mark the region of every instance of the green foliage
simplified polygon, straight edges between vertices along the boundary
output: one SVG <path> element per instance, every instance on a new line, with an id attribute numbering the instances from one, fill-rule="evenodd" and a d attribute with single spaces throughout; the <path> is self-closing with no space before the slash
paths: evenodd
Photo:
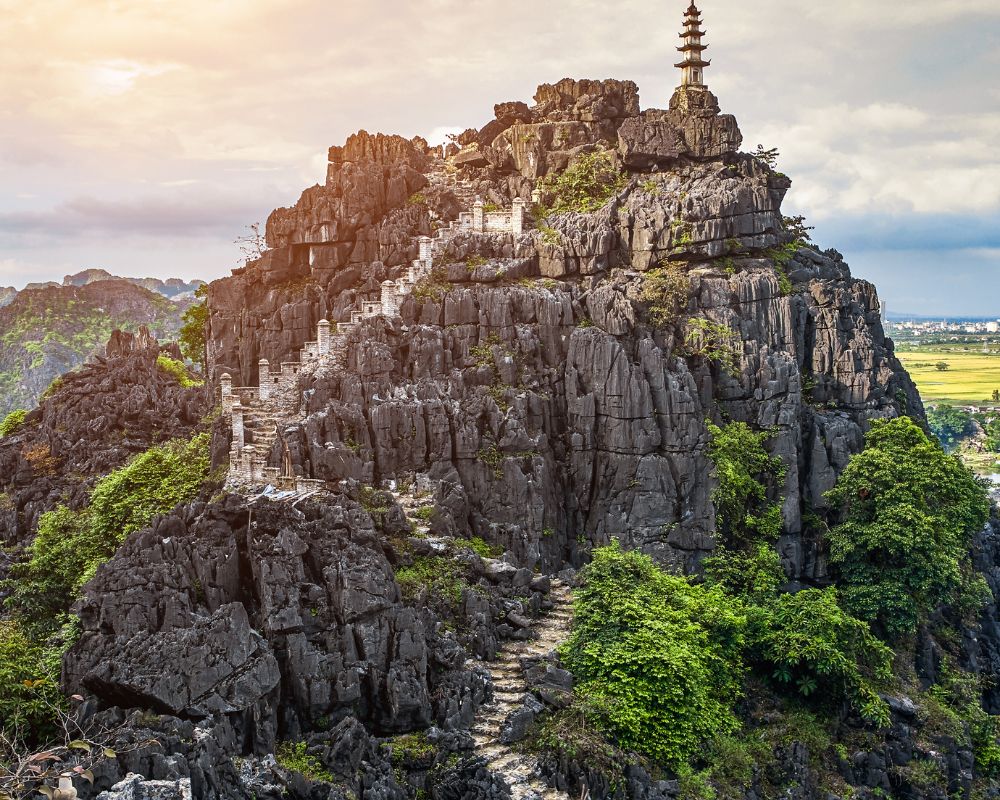
<path id="1" fill-rule="evenodd" d="M 428 740 L 426 732 L 418 731 L 393 737 L 388 743 L 391 753 L 391 760 L 393 764 L 418 762 L 432 759 L 437 751 L 435 745 Z"/>
<path id="2" fill-rule="evenodd" d="M 756 771 L 773 759 L 771 746 L 755 731 L 741 730 L 733 734 L 721 734 L 708 741 L 696 760 L 705 767 L 697 771 L 690 767 L 678 769 L 678 774 L 682 799 L 689 800 L 700 798 L 712 800 L 717 797 L 730 798 L 743 797 L 753 781 Z"/>
<path id="3" fill-rule="evenodd" d="M 17 731 L 34 742 L 54 733 L 54 710 L 62 705 L 62 696 L 59 690 L 59 665 L 48 658 L 43 644 L 23 630 L 15 620 L 0 620 L 0 731 L 9 735 Z"/>
<path id="4" fill-rule="evenodd" d="M 485 541 L 482 537 L 476 536 L 469 540 L 458 540 L 455 544 L 470 549 L 482 558 L 496 558 L 503 554 L 503 548 L 496 545 L 491 545 Z"/>
<path id="5" fill-rule="evenodd" d="M 411 195 L 407 200 L 408 204 L 413 205 L 426 205 L 427 201 L 425 195 L 419 192 L 418 192 Z"/>
<path id="6" fill-rule="evenodd" d="M 182 324 L 178 336 L 178 342 L 182 353 L 184 357 L 206 369 L 207 360 L 206 341 L 206 331 L 209 319 L 209 311 L 207 302 L 204 298 L 201 302 L 193 305 L 184 312 L 181 318 Z M 207 284 L 202 284 L 195 292 L 195 296 L 201 298 L 207 297 Z"/>
<path id="7" fill-rule="evenodd" d="M 1000 452 L 1000 416 L 991 420 L 984 425 L 984 429 L 985 435 L 983 444 L 986 449 L 991 452 Z M 931 428 L 940 439 L 940 436 L 934 428 L 932 423 Z M 930 425 L 930 412 L 928 412 L 928 421 Z"/>
<path id="8" fill-rule="evenodd" d="M 411 603 L 419 600 L 425 590 L 430 599 L 441 604 L 450 610 L 455 610 L 461 602 L 463 591 L 468 588 L 462 565 L 448 558 L 441 556 L 419 556 L 413 559 L 413 565 L 397 567 L 395 576 L 404 600 Z"/>
<path id="9" fill-rule="evenodd" d="M 836 699 L 846 696 L 865 719 L 882 726 L 889 724 L 889 708 L 878 692 L 879 687 L 891 679 L 892 651 L 872 634 L 867 624 L 849 615 L 838 604 L 836 590 L 830 588 L 823 590 L 813 589 L 779 595 L 758 618 L 763 624 L 753 627 L 753 646 L 755 657 L 773 667 L 772 678 L 781 684 L 792 686 L 803 696 Z"/>
<path id="10" fill-rule="evenodd" d="M 90 494 L 88 507 L 77 512 L 61 505 L 41 516 L 36 537 L 27 550 L 28 559 L 14 565 L 7 587 L 12 593 L 6 602 L 32 630 L 50 630 L 79 594 L 80 588 L 92 577 L 98 566 L 106 561 L 128 535 L 146 525 L 154 515 L 166 512 L 196 496 L 209 472 L 209 435 L 203 432 L 188 440 L 175 440 L 149 449 L 98 482 Z"/>
<path id="11" fill-rule="evenodd" d="M 39 398 L 39 404 L 53 396 L 62 386 L 64 382 L 62 376 L 58 376 L 53 379 L 49 385 L 42 393 Z"/>
<path id="12" fill-rule="evenodd" d="M 733 422 L 722 428 L 708 421 L 706 426 L 712 438 L 707 452 L 714 465 L 718 485 L 712 496 L 716 511 L 717 528 L 727 546 L 735 549 L 753 543 L 759 538 L 769 543 L 776 540 L 781 530 L 781 512 L 779 503 L 769 502 L 767 496 L 767 481 L 779 482 L 784 478 L 785 468 L 781 460 L 770 455 L 763 445 L 770 435 L 768 431 L 755 432 L 744 422 Z"/>
<path id="13" fill-rule="evenodd" d="M 831 563 L 839 570 L 842 603 L 854 615 L 880 626 L 890 638 L 913 632 L 919 620 L 939 605 L 958 602 L 973 573 L 968 569 L 971 538 L 986 522 L 990 505 L 983 485 L 955 457 L 947 455 L 908 416 L 891 420 L 873 420 L 864 451 L 851 459 L 828 497 L 842 509 L 844 521 L 829 533 Z"/>
<path id="14" fill-rule="evenodd" d="M 435 266 L 430 274 L 420 279 L 413 287 L 411 294 L 418 299 L 428 299 L 436 301 L 440 301 L 448 291 L 452 288 L 452 284 L 448 280 L 446 271 Z"/>
<path id="15" fill-rule="evenodd" d="M 653 196 L 658 196 L 660 193 L 660 186 L 655 180 L 647 179 L 641 185 L 642 191 Z"/>
<path id="16" fill-rule="evenodd" d="M 938 439 L 946 451 L 950 451 L 958 445 L 959 441 L 974 433 L 975 427 L 971 414 L 962 409 L 947 405 L 939 405 L 927 411 L 927 422 L 932 432 Z"/>
<path id="17" fill-rule="evenodd" d="M 794 240 L 804 242 L 811 242 L 811 236 L 808 232 L 814 230 L 814 226 L 809 226 L 805 224 L 805 217 L 801 215 L 793 216 L 782 216 L 782 223 L 786 233 L 792 236 Z"/>
<path id="18" fill-rule="evenodd" d="M 491 333 L 483 340 L 481 344 L 470 346 L 469 351 L 470 356 L 474 358 L 477 366 L 482 367 L 492 367 L 495 365 L 494 358 L 494 348 L 498 347 L 503 348 L 505 354 L 510 354 L 504 347 L 503 342 L 497 334 Z"/>
<path id="19" fill-rule="evenodd" d="M 22 427 L 27 415 L 27 410 L 15 410 L 8 413 L 0 424 L 0 438 L 8 436 L 14 433 Z"/>
<path id="20" fill-rule="evenodd" d="M 670 226 L 673 247 L 683 247 L 693 243 L 693 228 L 691 224 L 679 218 L 671 221 Z"/>
<path id="21" fill-rule="evenodd" d="M 724 324 L 716 323 L 701 317 L 694 317 L 687 320 L 687 332 L 685 338 L 685 346 L 690 356 L 702 357 L 715 362 L 727 372 L 735 373 L 738 367 L 737 338 L 733 331 Z"/>
<path id="22" fill-rule="evenodd" d="M 742 545 L 738 550 L 719 544 L 713 554 L 703 561 L 706 577 L 711 582 L 720 586 L 733 595 L 755 603 L 767 603 L 787 580 L 779 555 L 772 541 L 759 541 Z"/>
<path id="23" fill-rule="evenodd" d="M 552 197 L 551 203 L 541 216 L 570 212 L 591 213 L 602 207 L 627 184 L 627 176 L 617 165 L 613 151 L 603 149 L 580 155 L 561 174 L 544 176 L 537 184 L 543 193 Z"/>
<path id="24" fill-rule="evenodd" d="M 776 166 L 777 160 L 780 154 L 777 148 L 765 148 L 762 144 L 758 144 L 756 150 L 751 153 L 752 156 L 766 165 L 773 170 Z"/>
<path id="25" fill-rule="evenodd" d="M 466 266 L 470 272 L 480 266 L 486 265 L 488 263 L 488 259 L 481 255 L 475 254 L 469 256 L 466 260 Z"/>
<path id="26" fill-rule="evenodd" d="M 541 235 L 542 243 L 550 245 L 558 245 L 561 241 L 561 234 L 557 229 L 544 225 L 539 225 L 538 229 Z"/>
<path id="27" fill-rule="evenodd" d="M 604 708 L 604 724 L 613 732 L 622 748 L 640 751 L 667 765 L 680 765 L 696 751 L 702 741 L 738 728 L 732 705 L 740 693 L 745 618 L 719 587 L 698 585 L 661 571 L 647 554 L 622 551 L 617 543 L 594 550 L 593 559 L 582 571 L 582 584 L 574 597 L 575 617 L 572 633 L 560 650 L 565 664 L 576 675 L 578 693 Z"/>
<path id="28" fill-rule="evenodd" d="M 362 486 L 359 491 L 359 502 L 368 514 L 372 516 L 379 516 L 388 512 L 390 505 L 390 495 L 387 493 L 370 486 Z"/>
<path id="29" fill-rule="evenodd" d="M 560 758 L 586 764 L 592 769 L 607 776 L 619 775 L 632 760 L 601 733 L 607 727 L 609 706 L 598 697 L 574 694 L 566 706 L 544 717 L 531 732 L 528 744 L 533 750 L 556 754 Z"/>
<path id="30" fill-rule="evenodd" d="M 172 377 L 179 383 L 182 388 L 191 388 L 198 387 L 203 385 L 203 381 L 195 379 L 190 376 L 186 367 L 181 361 L 174 359 L 165 354 L 161 353 L 157 358 L 156 363 L 158 368 Z"/>
<path id="31" fill-rule="evenodd" d="M 640 299 L 648 304 L 648 312 L 651 323 L 659 327 L 665 327 L 673 324 L 677 319 L 679 313 L 687 307 L 690 291 L 690 281 L 685 270 L 685 265 L 677 262 L 664 262 L 660 267 L 650 270 L 644 274 Z"/>
<path id="32" fill-rule="evenodd" d="M 308 753 L 306 743 L 302 741 L 296 742 L 287 741 L 278 743 L 275 753 L 275 759 L 280 766 L 287 770 L 299 773 L 310 782 L 334 783 L 334 778 L 318 758 Z"/>

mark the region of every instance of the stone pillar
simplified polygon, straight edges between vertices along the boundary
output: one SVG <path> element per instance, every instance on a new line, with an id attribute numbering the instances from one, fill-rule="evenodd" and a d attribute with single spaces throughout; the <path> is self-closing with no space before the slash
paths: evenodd
<path id="1" fill-rule="evenodd" d="M 261 401 L 265 401 L 270 398 L 272 386 L 270 379 L 269 364 L 268 360 L 263 358 L 259 360 L 259 392 L 258 396 Z"/>
<path id="2" fill-rule="evenodd" d="M 477 232 L 483 232 L 484 228 L 484 204 L 481 198 L 477 198 L 473 205 L 473 230 Z"/>
<path id="3" fill-rule="evenodd" d="M 317 342 L 317 351 L 320 356 L 328 355 L 330 351 L 330 322 L 324 319 L 318 323 Z"/>
<path id="4" fill-rule="evenodd" d="M 396 287 L 394 282 L 390 280 L 382 281 L 381 288 L 381 297 L 382 313 L 387 316 L 392 317 L 397 314 L 396 297 Z"/>
<path id="5" fill-rule="evenodd" d="M 511 219 L 512 234 L 516 237 L 521 235 L 523 231 L 524 213 L 524 201 L 519 197 L 513 200 Z"/>
<path id="6" fill-rule="evenodd" d="M 233 403 L 232 382 L 232 376 L 228 373 L 224 373 L 220 376 L 221 394 L 221 399 L 223 410 L 228 412 L 232 407 Z"/>
<path id="7" fill-rule="evenodd" d="M 531 196 L 532 202 L 536 204 L 540 202 L 542 194 L 540 188 L 536 188 L 532 190 Z"/>
<path id="8" fill-rule="evenodd" d="M 419 240 L 419 260 L 425 263 L 427 267 L 432 266 L 433 256 L 433 240 L 427 236 L 422 236 Z"/>
<path id="9" fill-rule="evenodd" d="M 238 450 L 242 450 L 245 444 L 244 431 L 244 420 L 243 407 L 237 399 L 231 410 L 232 416 L 232 431 L 233 447 Z"/>

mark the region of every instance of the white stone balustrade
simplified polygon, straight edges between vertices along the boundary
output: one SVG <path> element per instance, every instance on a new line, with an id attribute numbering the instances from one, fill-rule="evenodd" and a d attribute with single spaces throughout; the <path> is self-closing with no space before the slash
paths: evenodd
<path id="1" fill-rule="evenodd" d="M 259 390 L 258 394 L 259 398 L 263 403 L 269 400 L 271 395 L 272 385 L 270 376 L 269 363 L 267 359 L 263 358 L 259 360 Z"/>
<path id="2" fill-rule="evenodd" d="M 441 250 L 458 232 L 510 233 L 517 237 L 524 231 L 525 203 L 519 198 L 515 199 L 510 210 L 486 212 L 484 203 L 478 197 L 471 212 L 462 212 L 457 220 L 436 231 L 434 238 L 422 236 L 417 240 L 419 257 L 409 265 L 403 277 L 381 282 L 379 301 L 362 301 L 360 310 L 351 311 L 350 322 L 339 322 L 334 326 L 325 318 L 317 324 L 316 342 L 306 342 L 301 349 L 299 362 L 282 362 L 278 372 L 273 372 L 267 359 L 259 359 L 259 387 L 233 387 L 231 374 L 224 373 L 220 378 L 223 411 L 232 415 L 232 444 L 230 456 L 230 483 L 239 485 L 267 483 L 281 490 L 300 492 L 322 490 L 325 482 L 282 473 L 291 469 L 267 466 L 267 452 L 258 453 L 255 447 L 246 443 L 246 415 L 256 409 L 273 415 L 278 408 L 287 407 L 287 417 L 292 420 L 300 415 L 299 374 L 329 364 L 342 365 L 346 358 L 347 337 L 363 320 L 380 315 L 397 317 L 403 299 L 419 281 L 432 273 L 435 249 Z M 267 403 L 267 407 L 261 410 L 257 403 Z"/>

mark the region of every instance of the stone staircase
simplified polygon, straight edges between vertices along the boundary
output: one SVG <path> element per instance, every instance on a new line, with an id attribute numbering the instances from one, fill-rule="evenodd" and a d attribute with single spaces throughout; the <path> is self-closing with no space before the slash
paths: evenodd
<path id="1" fill-rule="evenodd" d="M 528 690 L 522 659 L 547 656 L 568 636 L 572 618 L 570 589 L 562 580 L 554 579 L 549 595 L 553 608 L 533 623 L 530 629 L 534 635 L 532 639 L 507 643 L 495 660 L 486 664 L 471 660 L 468 666 L 485 667 L 490 673 L 494 698 L 480 708 L 471 731 L 475 744 L 475 754 L 487 758 L 487 768 L 503 778 L 511 790 L 512 800 L 570 800 L 569 795 L 546 785 L 537 774 L 537 759 L 501 741 L 503 726 L 510 715 L 518 710 Z M 435 548 L 443 552 L 452 539 L 448 537 L 434 537 L 430 535 L 430 527 L 420 515 L 418 510 L 432 504 L 433 488 L 418 481 L 404 488 L 390 484 L 390 492 L 401 507 L 415 534 L 424 538 Z"/>
<path id="2" fill-rule="evenodd" d="M 272 372 L 268 360 L 260 359 L 258 386 L 233 387 L 230 374 L 220 375 L 222 411 L 232 416 L 232 442 L 227 489 L 249 493 L 265 484 L 287 493 L 315 492 L 324 488 L 325 482 L 299 477 L 291 472 L 290 459 L 285 458 L 281 467 L 269 466 L 269 457 L 282 429 L 303 420 L 300 385 L 302 376 L 314 373 L 319 367 L 346 368 L 349 335 L 366 319 L 378 316 L 396 317 L 402 301 L 418 283 L 432 273 L 434 255 L 441 252 L 453 236 L 462 231 L 477 233 L 513 233 L 516 237 L 523 231 L 524 203 L 517 198 L 509 211 L 485 212 L 483 202 L 476 197 L 471 203 L 472 211 L 461 213 L 458 219 L 438 229 L 434 238 L 426 236 L 414 237 L 419 255 L 399 279 L 382 281 L 380 300 L 365 299 L 351 312 L 349 321 L 342 321 L 333 326 L 324 319 L 318 323 L 316 341 L 306 342 L 300 351 L 298 361 L 281 362 L 279 370 Z M 447 185 L 465 205 L 474 194 L 473 187 L 442 166 L 429 176 L 440 185 Z"/>
<path id="3" fill-rule="evenodd" d="M 532 625 L 533 639 L 508 644 L 494 661 L 486 665 L 491 675 L 494 688 L 494 697 L 491 702 L 481 707 L 472 731 L 477 753 L 486 757 L 488 768 L 503 778 L 510 788 L 513 800 L 570 800 L 569 795 L 546 785 L 538 775 L 536 759 L 502 742 L 501 735 L 504 724 L 510 714 L 517 710 L 528 690 L 522 659 L 548 655 L 568 636 L 572 616 L 570 590 L 562 581 L 553 581 L 550 596 L 554 607 Z"/>

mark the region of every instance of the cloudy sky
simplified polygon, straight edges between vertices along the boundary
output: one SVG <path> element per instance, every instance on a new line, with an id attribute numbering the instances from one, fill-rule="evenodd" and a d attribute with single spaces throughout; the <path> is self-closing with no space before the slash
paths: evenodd
<path id="1" fill-rule="evenodd" d="M 231 240 L 324 176 L 326 148 L 360 128 L 440 139 L 445 131 L 485 124 L 496 101 L 532 98 L 536 84 L 566 77 L 629 78 L 638 82 L 643 107 L 663 107 L 678 79 L 674 46 L 686 0 L 504 0 L 114 0 L 0 0 L 0 286 L 52 279 L 92 266 L 121 274 L 213 278 L 227 273 L 240 255 Z M 749 150 L 759 142 L 781 150 L 780 168 L 794 179 L 785 212 L 807 214 L 819 244 L 841 249 L 857 275 L 875 281 L 894 312 L 1000 315 L 1000 1 L 989 0 L 843 0 L 809 4 L 790 0 L 702 0 L 712 64 L 705 77 L 726 111 L 737 114 Z"/>

